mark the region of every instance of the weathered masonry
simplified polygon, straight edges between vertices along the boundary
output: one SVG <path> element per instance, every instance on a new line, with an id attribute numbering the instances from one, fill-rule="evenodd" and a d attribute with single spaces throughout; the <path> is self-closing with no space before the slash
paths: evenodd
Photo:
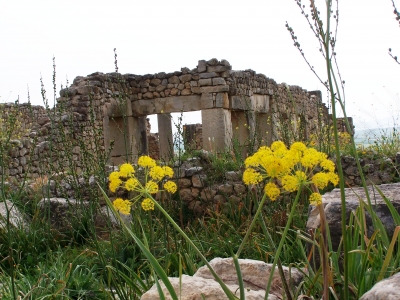
<path id="1" fill-rule="evenodd" d="M 320 92 L 308 92 L 298 87 L 279 84 L 263 75 L 250 70 L 234 71 L 228 61 L 212 59 L 208 61 L 200 60 L 194 69 L 183 68 L 178 72 L 141 75 L 112 73 L 108 74 L 94 73 L 85 77 L 77 77 L 69 88 L 62 90 L 58 101 L 65 103 L 76 113 L 84 115 L 88 113 L 90 102 L 94 103 L 97 118 L 104 130 L 104 147 L 106 148 L 114 141 L 111 160 L 115 163 L 121 163 L 125 158 L 124 154 L 127 150 L 133 160 L 139 155 L 147 153 L 146 122 L 146 115 L 157 114 L 160 150 L 160 158 L 167 159 L 173 152 L 171 117 L 170 113 L 178 112 L 201 111 L 202 121 L 203 148 L 207 150 L 222 151 L 231 146 L 233 138 L 243 143 L 257 136 L 259 144 L 269 144 L 277 135 L 278 118 L 291 118 L 291 122 L 303 122 L 303 133 L 305 137 L 315 129 L 317 116 L 322 112 L 327 118 L 327 108 L 321 103 Z"/>
<path id="2" fill-rule="evenodd" d="M 201 59 L 194 69 L 182 68 L 177 72 L 140 75 L 112 73 L 105 74 L 97 72 L 84 77 L 75 78 L 72 85 L 60 91 L 60 95 L 55 108 L 50 109 L 26 104 L 19 104 L 18 124 L 21 130 L 21 137 L 14 141 L 8 153 L 10 160 L 5 167 L 5 174 L 17 180 L 25 176 L 29 178 L 39 177 L 45 165 L 57 174 L 58 168 L 75 165 L 78 171 L 83 170 L 85 165 L 92 165 L 89 160 L 101 161 L 105 159 L 112 164 L 119 164 L 125 161 L 135 161 L 139 155 L 148 154 L 167 160 L 173 153 L 171 113 L 178 112 L 201 111 L 202 119 L 202 140 L 196 147 L 218 152 L 231 148 L 233 140 L 253 148 L 268 144 L 277 139 L 287 142 L 283 133 L 297 131 L 296 140 L 305 140 L 323 124 L 329 124 L 328 110 L 321 100 L 320 91 L 309 92 L 299 87 L 280 84 L 262 74 L 258 74 L 252 70 L 234 71 L 228 61 L 212 59 L 207 61 Z M 150 136 L 146 116 L 157 113 L 159 137 Z M 12 111 L 16 107 L 12 104 L 3 104 L 2 111 Z M 192 132 L 198 132 L 198 126 Z"/>

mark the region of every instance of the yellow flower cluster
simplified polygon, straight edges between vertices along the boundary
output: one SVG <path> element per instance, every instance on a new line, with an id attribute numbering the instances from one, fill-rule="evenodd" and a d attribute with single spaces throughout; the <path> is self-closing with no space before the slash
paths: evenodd
<path id="1" fill-rule="evenodd" d="M 309 148 L 304 144 L 300 142 L 293 143 L 289 149 L 280 141 L 272 143 L 271 147 L 261 147 L 256 153 L 245 160 L 246 169 L 243 175 L 243 180 L 246 185 L 251 185 L 258 184 L 267 179 L 264 191 L 273 202 L 280 194 L 282 189 L 288 192 L 294 192 L 304 187 L 312 185 L 319 189 L 323 189 L 330 183 L 336 186 L 339 181 L 339 177 L 334 173 L 335 169 L 335 165 L 332 161 L 328 159 L 326 154 L 318 151 L 313 148 Z M 319 204 L 321 201 L 319 193 L 313 193 L 310 198 L 310 202 Z"/>
<path id="2" fill-rule="evenodd" d="M 124 214 L 129 214 L 130 212 L 131 206 L 131 202 L 128 200 L 123 200 L 122 198 L 118 198 L 113 201 L 113 205 L 116 210 L 119 211 Z"/>
<path id="3" fill-rule="evenodd" d="M 154 204 L 153 200 L 149 199 L 151 198 L 146 198 L 142 201 L 141 205 L 143 209 L 143 210 L 147 211 L 152 210 L 154 210 Z"/>
<path id="4" fill-rule="evenodd" d="M 131 207 L 135 202 L 144 197 L 147 197 L 142 202 L 142 208 L 145 210 L 154 210 L 154 201 L 147 196 L 159 193 L 159 183 L 169 178 L 173 178 L 174 173 L 171 167 L 165 166 L 158 166 L 155 160 L 148 156 L 141 156 L 138 161 L 139 166 L 144 169 L 145 176 L 144 177 L 144 182 L 141 182 L 135 175 L 135 169 L 133 165 L 128 163 L 125 163 L 120 166 L 118 171 L 112 172 L 109 176 L 109 188 L 111 192 L 115 193 L 118 189 L 125 190 L 129 192 L 134 192 L 134 197 L 130 200 L 125 200 L 118 198 L 113 201 L 114 208 L 124 214 L 129 214 Z M 163 185 L 164 190 L 171 194 L 177 192 L 177 186 L 175 182 L 168 180 Z"/>

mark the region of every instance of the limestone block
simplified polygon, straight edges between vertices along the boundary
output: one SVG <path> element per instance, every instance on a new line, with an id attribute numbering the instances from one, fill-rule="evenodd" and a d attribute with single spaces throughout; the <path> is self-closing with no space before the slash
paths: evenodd
<path id="1" fill-rule="evenodd" d="M 198 175 L 193 175 L 192 177 L 192 181 L 193 187 L 204 187 L 204 184 L 207 177 L 205 176 L 207 175 L 202 175 L 196 174 Z"/>
<path id="2" fill-rule="evenodd" d="M 17 227 L 27 228 L 29 227 L 27 222 L 26 221 L 24 216 L 16 206 L 10 200 L 6 200 L 6 202 L 0 202 L 0 228 L 2 229 L 6 228 L 7 224 L 7 213 L 9 222 L 12 226 Z"/>
<path id="3" fill-rule="evenodd" d="M 215 66 L 220 62 L 215 58 L 213 58 L 211 59 L 206 62 L 208 66 Z"/>
<path id="4" fill-rule="evenodd" d="M 160 85 L 161 81 L 161 80 L 157 78 L 152 78 L 154 79 L 151 79 L 150 83 L 152 86 L 156 86 Z"/>
<path id="5" fill-rule="evenodd" d="M 170 93 L 171 96 L 174 96 L 178 95 L 179 89 L 175 88 L 173 88 Z"/>
<path id="6" fill-rule="evenodd" d="M 200 87 L 200 92 L 203 93 L 211 93 L 228 92 L 229 90 L 229 86 L 227 85 L 223 85 L 219 86 L 212 86 Z"/>
<path id="7" fill-rule="evenodd" d="M 202 110 L 202 122 L 203 148 L 208 151 L 214 151 L 221 152 L 226 150 L 231 146 L 232 130 L 232 124 L 231 113 L 229 110 L 221 108 L 215 108 L 213 109 L 208 109 Z"/>
<path id="8" fill-rule="evenodd" d="M 205 299 L 210 300 L 227 300 L 228 298 L 218 283 L 212 279 L 206 279 L 199 277 L 193 277 L 186 275 L 182 275 L 182 278 L 169 278 L 170 281 L 179 299 L 184 300 L 201 300 Z M 156 284 L 155 283 L 151 289 L 142 295 L 141 300 L 156 300 L 160 299 Z M 247 300 L 264 300 L 264 292 L 258 291 L 246 290 L 245 295 Z M 167 289 L 160 279 L 159 283 L 166 299 L 168 300 L 172 299 Z M 234 294 L 239 297 L 238 285 L 228 285 L 228 287 L 232 292 Z M 276 296 L 271 295 L 267 298 L 270 300 L 279 300 Z"/>
<path id="9" fill-rule="evenodd" d="M 212 78 L 212 85 L 216 86 L 217 85 L 226 85 L 226 82 L 224 78 L 220 77 L 215 77 L 217 78 Z"/>
<path id="10" fill-rule="evenodd" d="M 191 192 L 191 189 L 187 188 L 183 188 L 185 189 L 180 189 L 179 192 L 180 198 L 185 202 L 190 202 L 194 200 L 194 198 Z"/>
<path id="11" fill-rule="evenodd" d="M 262 261 L 247 259 L 239 259 L 239 263 L 245 287 L 251 290 L 258 291 L 264 291 L 270 276 L 272 268 L 272 264 L 268 264 Z M 227 284 L 232 285 L 238 284 L 237 275 L 235 267 L 232 258 L 215 258 L 209 262 L 210 264 L 219 277 Z M 303 275 L 298 269 L 294 268 L 289 269 L 288 267 L 283 266 L 283 271 L 289 286 L 294 287 L 298 285 L 302 281 Z M 275 295 L 281 298 L 282 282 L 278 271 L 276 267 L 273 275 L 273 279 L 270 293 Z M 193 277 L 199 277 L 207 279 L 213 279 L 213 277 L 206 265 L 197 270 Z"/>
<path id="12" fill-rule="evenodd" d="M 227 71 L 232 70 L 232 66 L 208 66 L 207 68 L 207 72 L 223 72 Z"/>
<path id="13" fill-rule="evenodd" d="M 202 93 L 201 96 L 200 100 L 201 102 L 201 109 L 206 109 L 213 108 L 214 106 L 214 101 L 211 93 Z"/>
<path id="14" fill-rule="evenodd" d="M 332 191 L 322 196 L 322 203 L 326 216 L 327 222 L 329 226 L 333 249 L 336 250 L 339 244 L 342 235 L 341 230 L 341 206 L 340 189 L 337 188 Z M 373 186 L 369 186 L 368 188 L 370 196 L 373 195 L 372 205 L 375 212 L 383 224 L 388 233 L 389 239 L 391 239 L 396 225 L 383 199 Z M 364 190 L 363 188 L 345 188 L 346 202 L 346 210 L 347 222 L 349 219 L 350 213 L 355 211 L 359 206 L 359 200 L 358 195 L 365 202 L 367 202 Z M 400 213 L 400 183 L 395 183 L 393 184 L 386 184 L 377 186 L 392 203 L 396 210 Z M 307 229 L 317 229 L 320 225 L 320 216 L 317 207 L 310 206 L 307 224 Z M 366 211 L 367 216 L 366 219 L 367 233 L 369 237 L 373 234 L 374 230 L 371 218 Z"/>
<path id="15" fill-rule="evenodd" d="M 179 78 L 181 83 L 185 83 L 190 81 L 192 79 L 192 75 L 190 74 L 184 74 L 186 75 L 181 75 Z"/>
<path id="16" fill-rule="evenodd" d="M 158 85 L 156 88 L 156 92 L 161 92 L 166 89 L 166 86 L 164 85 Z"/>
<path id="17" fill-rule="evenodd" d="M 178 76 L 173 76 L 169 78 L 168 81 L 170 84 L 179 84 L 180 82 L 180 80 Z"/>
<path id="18" fill-rule="evenodd" d="M 197 111 L 201 109 L 200 95 L 196 94 L 192 94 L 192 95 L 161 98 L 157 98 L 145 100 L 139 100 L 132 103 L 132 116 L 142 116 L 154 114 L 166 113 L 186 111 Z M 168 90 L 164 90 L 166 96 Z"/>
<path id="19" fill-rule="evenodd" d="M 199 74 L 199 78 L 202 79 L 207 79 L 209 78 L 218 77 L 218 74 L 214 72 L 209 72 L 211 73 L 203 73 Z"/>
<path id="20" fill-rule="evenodd" d="M 191 88 L 192 87 L 197 87 L 198 86 L 198 82 L 196 81 L 190 81 Z M 400 154 L 399 152 L 399 156 L 400 157 Z M 400 160 L 400 158 L 399 157 L 399 160 Z"/>
<path id="21" fill-rule="evenodd" d="M 199 79 L 198 83 L 200 87 L 201 86 L 207 86 L 212 85 L 212 79 L 210 78 L 206 79 Z"/>
<path id="22" fill-rule="evenodd" d="M 217 93 L 215 101 L 215 107 L 229 109 L 229 98 L 227 93 Z"/>
<path id="23" fill-rule="evenodd" d="M 192 93 L 191 89 L 184 89 L 181 91 L 181 95 L 184 96 L 192 94 Z"/>
<path id="24" fill-rule="evenodd" d="M 223 194 L 224 195 L 228 195 L 228 196 L 232 194 L 233 192 L 233 186 L 230 184 L 223 184 L 219 186 L 218 187 L 218 192 Z"/>
<path id="25" fill-rule="evenodd" d="M 371 290 L 364 294 L 359 300 L 396 300 L 400 299 L 400 272 L 392 276 L 377 283 L 373 286 Z"/>
<path id="26" fill-rule="evenodd" d="M 181 188 L 186 188 L 191 186 L 191 184 L 192 184 L 190 179 L 186 178 L 182 178 L 178 180 L 178 186 Z"/>
<path id="27" fill-rule="evenodd" d="M 204 60 L 199 60 L 198 63 L 197 69 L 199 73 L 205 72 L 207 68 L 206 61 Z"/>

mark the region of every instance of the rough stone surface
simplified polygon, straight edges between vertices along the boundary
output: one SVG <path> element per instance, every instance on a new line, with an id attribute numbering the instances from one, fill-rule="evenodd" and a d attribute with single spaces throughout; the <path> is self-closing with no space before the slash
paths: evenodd
<path id="1" fill-rule="evenodd" d="M 375 284 L 372 289 L 363 295 L 359 300 L 400 300 L 400 272 L 394 275 Z"/>
<path id="2" fill-rule="evenodd" d="M 27 228 L 28 228 L 28 224 L 22 213 L 19 210 L 11 201 L 7 200 L 5 201 L 7 202 L 0 202 L 0 229 L 5 228 L 6 228 L 7 224 L 7 213 L 8 215 L 8 219 L 11 225 L 18 228 L 18 227 Z"/>
<path id="3" fill-rule="evenodd" d="M 330 229 L 330 233 L 332 241 L 332 246 L 337 250 L 341 236 L 341 208 L 340 189 L 334 189 L 334 190 L 324 195 L 322 201 L 328 224 Z M 395 227 L 395 223 L 385 202 L 382 198 L 377 190 L 374 186 L 369 186 L 368 189 L 374 211 L 382 222 L 387 231 L 390 239 L 393 234 Z M 363 188 L 345 188 L 346 202 L 346 208 L 347 222 L 349 219 L 351 212 L 355 212 L 359 204 L 359 196 L 364 202 L 368 202 Z M 397 211 L 400 213 L 400 183 L 396 183 L 392 184 L 386 184 L 377 186 L 382 192 L 391 202 Z M 307 224 L 307 229 L 317 229 L 320 225 L 320 217 L 317 207 L 310 207 Z M 371 236 L 374 230 L 370 215 L 366 212 L 366 223 L 368 236 Z"/>
<path id="4" fill-rule="evenodd" d="M 270 276 L 272 267 L 272 264 L 268 264 L 264 262 L 250 259 L 239 259 L 239 263 L 245 287 L 251 290 L 258 291 L 264 291 Z M 219 277 L 227 284 L 231 284 L 238 285 L 236 270 L 232 258 L 215 258 L 209 262 L 210 264 Z M 284 274 L 289 286 L 295 287 L 301 282 L 303 275 L 300 271 L 294 268 L 283 267 Z M 282 283 L 277 268 L 274 272 L 272 284 L 270 293 L 280 297 L 282 294 Z M 194 275 L 194 277 L 198 277 L 210 279 L 214 279 L 207 266 L 202 266 Z"/>
<path id="5" fill-rule="evenodd" d="M 182 279 L 176 278 L 169 278 L 170 281 L 179 299 L 184 300 L 201 300 L 205 299 L 210 300 L 227 300 L 228 298 L 218 283 L 211 279 L 206 279 L 199 277 L 191 277 L 186 275 L 182 275 Z M 155 300 L 160 299 L 156 284 L 151 289 L 142 295 L 141 300 Z M 245 290 L 246 300 L 264 300 L 264 293 L 260 291 Z M 162 281 L 160 280 L 160 284 L 166 299 L 171 300 L 172 298 Z M 230 290 L 239 297 L 239 290 L 237 285 L 226 285 Z M 269 295 L 268 300 L 279 300 L 275 295 Z"/>

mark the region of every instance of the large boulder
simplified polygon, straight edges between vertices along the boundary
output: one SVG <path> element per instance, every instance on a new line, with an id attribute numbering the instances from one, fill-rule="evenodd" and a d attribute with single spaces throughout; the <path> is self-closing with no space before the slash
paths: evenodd
<path id="1" fill-rule="evenodd" d="M 375 284 L 372 289 L 363 295 L 359 300 L 396 300 L 400 299 L 400 272 L 394 275 Z"/>
<path id="2" fill-rule="evenodd" d="M 207 266 L 202 266 L 192 277 L 184 275 L 182 278 L 182 284 L 180 288 L 180 278 L 169 278 L 178 296 L 181 287 L 181 296 L 183 300 L 202 299 L 202 294 L 208 300 L 228 299 L 217 281 L 215 281 Z M 264 299 L 265 289 L 271 273 L 272 265 L 260 261 L 248 259 L 239 259 L 239 263 L 246 292 L 246 299 Z M 232 258 L 216 258 L 209 262 L 212 267 L 217 274 L 233 293 L 239 297 L 239 288 L 236 271 Z M 291 290 L 299 284 L 303 278 L 303 274 L 298 269 L 283 267 L 285 276 Z M 281 299 L 283 292 L 281 279 L 277 267 L 274 273 L 270 294 L 267 299 Z M 158 293 L 156 284 L 151 289 L 142 296 L 141 300 L 152 299 L 160 299 Z M 164 291 L 167 299 L 170 299 L 166 288 L 162 285 Z"/>
<path id="3" fill-rule="evenodd" d="M 18 227 L 27 228 L 29 227 L 27 222 L 24 216 L 20 211 L 15 205 L 14 203 L 8 200 L 5 201 L 7 202 L 0 202 L 0 229 L 6 228 L 7 224 L 7 216 L 8 218 L 9 224 L 10 224 L 15 227 L 20 228 Z"/>
<path id="4" fill-rule="evenodd" d="M 265 291 L 272 269 L 272 265 L 261 261 L 249 259 L 239 259 L 239 263 L 245 288 L 257 291 L 261 290 Z M 236 269 L 232 258 L 215 258 L 209 262 L 210 264 L 219 277 L 227 284 L 238 285 Z M 293 287 L 298 285 L 303 278 L 303 274 L 296 268 L 290 268 L 283 266 L 284 274 L 289 286 Z M 272 284 L 270 292 L 275 295 L 281 296 L 283 292 L 282 287 L 282 282 L 277 268 L 276 266 L 273 276 Z M 194 275 L 194 277 L 200 277 L 208 279 L 212 279 L 214 278 L 207 266 L 202 266 Z"/>
<path id="5" fill-rule="evenodd" d="M 334 190 L 322 196 L 322 203 L 326 216 L 327 222 L 329 226 L 333 249 L 337 249 L 342 235 L 341 226 L 341 204 L 340 189 L 334 189 Z M 382 222 L 390 238 L 393 235 L 396 225 L 386 204 L 375 187 L 373 186 L 367 186 L 374 211 Z M 346 222 L 348 222 L 351 212 L 355 212 L 359 205 L 360 198 L 367 204 L 367 199 L 363 188 L 359 187 L 360 188 L 345 188 L 346 208 L 346 214 L 347 218 Z M 386 184 L 377 186 L 391 202 L 399 214 L 400 212 L 400 183 L 395 183 L 393 184 Z M 320 227 L 320 217 L 318 207 L 311 206 L 309 210 L 307 225 L 307 230 L 314 230 Z M 366 214 L 366 222 L 368 235 L 371 236 L 375 229 L 374 229 L 371 217 L 367 212 Z"/>
<path id="6" fill-rule="evenodd" d="M 168 278 L 180 300 L 201 300 L 205 299 L 210 300 L 228 300 L 228 298 L 218 283 L 212 279 L 206 279 L 199 277 L 193 277 L 186 275 L 182 275 L 182 278 Z M 160 299 L 156 284 L 144 294 L 142 295 L 141 300 L 156 300 Z M 264 300 L 264 291 L 245 290 L 246 300 Z M 226 285 L 239 299 L 240 294 L 238 285 Z M 171 300 L 172 298 L 162 281 L 160 280 L 160 284 L 166 299 Z M 267 300 L 277 300 L 280 299 L 273 295 L 269 295 Z"/>

